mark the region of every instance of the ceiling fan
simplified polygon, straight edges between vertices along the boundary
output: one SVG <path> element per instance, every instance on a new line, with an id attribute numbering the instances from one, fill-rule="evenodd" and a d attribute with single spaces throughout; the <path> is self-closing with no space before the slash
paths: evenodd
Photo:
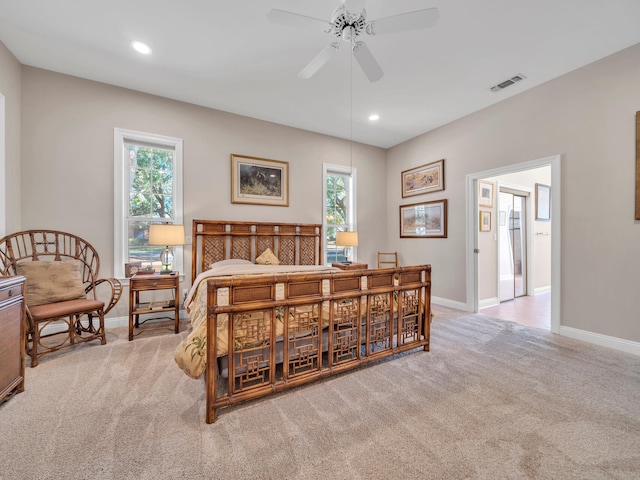
<path id="1" fill-rule="evenodd" d="M 364 0 L 341 0 L 343 4 L 339 6 L 333 11 L 330 22 L 323 20 L 279 9 L 273 9 L 266 15 L 270 21 L 291 26 L 317 28 L 338 38 L 350 44 L 353 55 L 369 80 L 373 82 L 380 80 L 384 73 L 364 42 L 358 39 L 363 34 L 376 35 L 401 32 L 432 27 L 437 23 L 439 17 L 438 8 L 424 9 L 397 15 L 380 18 L 372 21 L 367 21 L 367 15 L 364 6 Z M 341 41 L 336 41 L 329 44 L 298 73 L 299 78 L 307 79 L 312 76 L 340 50 Z"/>

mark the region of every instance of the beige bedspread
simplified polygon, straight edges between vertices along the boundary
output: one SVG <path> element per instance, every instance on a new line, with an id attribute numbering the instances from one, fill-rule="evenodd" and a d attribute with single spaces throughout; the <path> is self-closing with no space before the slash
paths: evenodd
<path id="1" fill-rule="evenodd" d="M 185 308 L 189 314 L 192 327 L 192 331 L 185 340 L 180 343 L 174 354 L 174 359 L 180 368 L 189 376 L 193 378 L 199 378 L 204 374 L 206 362 L 207 295 L 207 279 L 212 277 L 229 276 L 241 276 L 283 273 L 300 273 L 341 271 L 336 268 L 323 266 L 293 265 L 225 264 L 220 265 L 213 265 L 211 269 L 200 274 L 193 283 L 185 301 Z M 217 355 L 222 356 L 228 354 L 228 315 L 218 315 L 217 336 Z M 279 338 L 282 334 L 282 329 L 275 333 Z M 282 323 L 277 322 L 277 326 L 282 328 Z"/>

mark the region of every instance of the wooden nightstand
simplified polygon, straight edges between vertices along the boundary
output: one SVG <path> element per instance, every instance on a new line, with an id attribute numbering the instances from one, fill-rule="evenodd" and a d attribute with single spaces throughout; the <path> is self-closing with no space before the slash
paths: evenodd
<path id="1" fill-rule="evenodd" d="M 368 269 L 368 264 L 362 263 L 357 263 L 353 262 L 349 264 L 339 263 L 332 263 L 332 267 L 336 267 L 341 269 L 344 270 L 363 270 Z"/>
<path id="2" fill-rule="evenodd" d="M 130 278 L 129 287 L 130 291 L 129 300 L 129 341 L 133 340 L 134 334 L 134 327 L 137 329 L 143 324 L 150 320 L 171 319 L 167 314 L 173 314 L 174 327 L 161 326 L 141 329 L 134 335 L 138 335 L 145 331 L 163 329 L 174 330 L 175 334 L 179 333 L 179 272 L 174 272 L 170 274 L 162 274 L 156 273 L 152 274 L 138 273 Z M 158 291 L 156 290 L 173 290 L 173 298 L 169 300 L 145 302 L 140 302 L 140 292 Z M 164 314 L 160 317 L 153 317 L 140 321 L 139 318 L 141 314 Z"/>

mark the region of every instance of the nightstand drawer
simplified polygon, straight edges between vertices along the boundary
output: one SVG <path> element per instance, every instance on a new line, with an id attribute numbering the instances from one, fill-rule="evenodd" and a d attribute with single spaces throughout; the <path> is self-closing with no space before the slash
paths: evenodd
<path id="1" fill-rule="evenodd" d="M 175 288 L 176 283 L 176 279 L 174 275 L 163 275 L 159 274 L 151 276 L 147 275 L 143 276 L 133 276 L 130 281 L 130 285 L 133 290 L 151 290 Z"/>

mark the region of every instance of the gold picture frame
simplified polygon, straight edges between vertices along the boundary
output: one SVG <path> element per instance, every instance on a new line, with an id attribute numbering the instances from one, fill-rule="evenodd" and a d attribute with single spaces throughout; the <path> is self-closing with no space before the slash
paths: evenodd
<path id="1" fill-rule="evenodd" d="M 289 206 L 289 162 L 232 154 L 231 159 L 231 202 L 238 204 L 248 204 L 278 206 Z"/>
<path id="2" fill-rule="evenodd" d="M 479 214 L 479 231 L 482 232 L 490 232 L 491 230 L 491 212 L 487 211 L 480 211 Z"/>
<path id="3" fill-rule="evenodd" d="M 447 199 L 400 206 L 400 238 L 447 238 Z"/>
<path id="4" fill-rule="evenodd" d="M 402 198 L 444 190 L 444 159 L 401 172 L 402 192 Z"/>
<path id="5" fill-rule="evenodd" d="M 636 171 L 635 176 L 636 180 L 635 185 L 635 219 L 640 221 L 640 111 L 636 113 Z"/>
<path id="6" fill-rule="evenodd" d="M 494 184 L 495 183 L 483 180 L 478 180 L 478 206 L 484 207 L 493 208 L 494 200 Z"/>

